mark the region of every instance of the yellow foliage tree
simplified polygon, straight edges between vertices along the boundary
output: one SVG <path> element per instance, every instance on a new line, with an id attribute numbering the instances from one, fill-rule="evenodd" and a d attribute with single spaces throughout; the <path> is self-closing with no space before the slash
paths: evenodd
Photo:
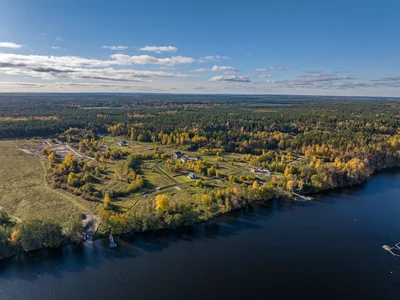
<path id="1" fill-rule="evenodd" d="M 211 198 L 208 194 L 204 194 L 201 198 L 202 204 L 205 206 L 209 207 L 211 203 Z"/>
<path id="2" fill-rule="evenodd" d="M 286 184 L 286 189 L 290 191 L 291 191 L 293 190 L 295 186 L 295 182 L 292 180 L 288 180 Z"/>
<path id="3" fill-rule="evenodd" d="M 64 159 L 64 161 L 65 165 L 69 166 L 73 166 L 76 161 L 76 160 L 73 154 L 71 153 L 67 153 Z"/>
<path id="4" fill-rule="evenodd" d="M 168 210 L 169 208 L 169 201 L 168 196 L 164 194 L 161 194 L 156 196 L 156 210 Z"/>
<path id="5" fill-rule="evenodd" d="M 253 180 L 252 189 L 257 190 L 259 187 L 259 185 L 257 181 L 255 180 L 254 182 Z"/>
<path id="6" fill-rule="evenodd" d="M 9 237 L 9 242 L 12 244 L 16 244 L 18 242 L 20 235 L 19 236 L 19 232 L 17 229 L 15 232 L 14 230 L 11 234 L 10 239 Z"/>
<path id="7" fill-rule="evenodd" d="M 111 228 L 112 228 L 113 232 L 114 233 L 118 234 L 123 232 L 127 228 L 129 224 L 129 220 L 126 214 L 121 213 L 117 213 L 119 214 L 116 214 L 109 216 L 108 223 Z"/>
<path id="8" fill-rule="evenodd" d="M 71 172 L 68 176 L 67 180 L 67 184 L 71 186 L 76 186 L 79 181 L 76 174 L 73 172 Z"/>
<path id="9" fill-rule="evenodd" d="M 51 152 L 48 157 L 48 160 L 52 163 L 56 162 L 55 161 L 55 153 L 53 152 Z"/>
<path id="10" fill-rule="evenodd" d="M 104 208 L 107 209 L 110 207 L 111 203 L 111 198 L 109 194 L 107 193 L 106 193 L 103 200 Z"/>

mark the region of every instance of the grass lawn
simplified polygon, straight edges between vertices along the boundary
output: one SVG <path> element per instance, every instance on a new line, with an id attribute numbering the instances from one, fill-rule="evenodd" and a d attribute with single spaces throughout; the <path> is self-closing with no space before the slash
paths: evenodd
<path id="1" fill-rule="evenodd" d="M 193 181 L 195 180 L 188 178 L 188 177 L 184 175 L 181 175 L 173 178 L 179 183 L 195 182 Z"/>
<path id="2" fill-rule="evenodd" d="M 27 154 L 17 148 L 23 147 L 23 141 L 0 141 L 0 204 L 11 215 L 21 219 L 22 221 L 30 219 L 48 219 L 66 221 L 74 213 L 86 213 L 90 211 L 84 200 L 59 190 L 55 190 L 45 184 L 45 169 L 44 162 L 39 159 L 38 156 Z"/>

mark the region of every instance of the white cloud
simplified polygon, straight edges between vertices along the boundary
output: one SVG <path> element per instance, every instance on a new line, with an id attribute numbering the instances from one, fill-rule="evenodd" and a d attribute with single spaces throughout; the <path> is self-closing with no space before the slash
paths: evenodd
<path id="1" fill-rule="evenodd" d="M 220 66 L 214 65 L 211 70 L 213 71 L 224 72 L 235 72 L 240 71 L 240 70 L 233 67 L 227 66 Z"/>
<path id="2" fill-rule="evenodd" d="M 111 89 L 114 90 L 131 90 L 153 92 L 165 92 L 165 90 L 152 87 L 140 86 L 134 86 L 131 84 L 127 85 L 127 84 L 94 83 L 74 82 L 66 82 L 44 83 L 38 83 L 16 82 L 0 82 L 0 90 L 23 89 L 31 91 L 35 91 L 39 89 L 45 91 L 52 90 L 50 91 L 59 90 L 70 91 L 71 89 L 75 90 L 78 89 L 82 91 L 97 91 L 101 90 L 106 91 Z"/>
<path id="3" fill-rule="evenodd" d="M 115 69 L 110 66 L 117 65 L 123 65 L 127 63 L 116 60 L 103 60 L 89 59 L 73 56 L 54 56 L 22 55 L 0 53 L 0 73 L 11 75 L 21 75 L 46 79 L 64 78 L 77 79 L 87 79 L 113 81 L 131 81 L 148 82 L 155 78 L 167 78 L 178 77 L 182 78 L 195 76 L 184 74 L 160 71 L 148 71 L 128 69 Z"/>
<path id="4" fill-rule="evenodd" d="M 41 87 L 46 85 L 38 83 L 19 82 L 0 82 L 0 89 L 4 89 L 19 88 L 33 87 L 36 88 Z"/>
<path id="5" fill-rule="evenodd" d="M 116 46 L 102 46 L 102 48 L 111 50 L 115 51 L 119 51 L 126 50 L 129 48 L 127 46 L 123 46 L 120 45 Z"/>
<path id="6" fill-rule="evenodd" d="M 270 71 L 283 70 L 287 70 L 291 69 L 291 66 L 271 66 L 268 68 L 258 68 L 254 70 L 257 72 L 265 72 Z"/>
<path id="7" fill-rule="evenodd" d="M 125 64 L 133 64 L 144 65 L 148 64 L 161 65 L 172 66 L 178 64 L 189 64 L 195 62 L 195 61 L 192 57 L 175 56 L 168 58 L 158 58 L 147 55 L 129 56 L 130 55 L 120 54 L 111 55 L 112 58 L 120 63 Z"/>
<path id="8" fill-rule="evenodd" d="M 22 47 L 22 45 L 17 44 L 13 42 L 0 42 L 0 48 L 5 48 L 18 49 Z"/>
<path id="9" fill-rule="evenodd" d="M 271 78 L 272 76 L 273 75 L 265 74 L 261 74 L 257 77 L 262 78 Z"/>
<path id="10" fill-rule="evenodd" d="M 56 50 L 61 49 L 61 47 L 53 46 L 51 48 Z"/>
<path id="11" fill-rule="evenodd" d="M 227 56 L 215 55 L 208 55 L 210 56 L 206 56 L 198 60 L 201 62 L 210 61 L 217 61 L 225 59 L 231 59 L 231 58 Z"/>
<path id="12" fill-rule="evenodd" d="M 251 82 L 251 80 L 246 76 L 215 76 L 211 78 L 210 77 L 209 81 L 219 81 L 236 82 Z"/>
<path id="13" fill-rule="evenodd" d="M 151 46 L 147 45 L 147 46 L 140 48 L 139 51 L 143 51 L 159 53 L 164 52 L 175 52 L 179 49 L 177 47 L 171 46 Z"/>
<path id="14" fill-rule="evenodd" d="M 60 37 L 55 38 L 56 41 L 60 41 L 64 40 Z"/>
<path id="15" fill-rule="evenodd" d="M 350 88 L 361 87 L 362 85 L 359 83 L 350 82 L 355 78 L 348 76 L 339 76 L 332 74 L 315 73 L 315 74 L 304 75 L 295 79 L 287 80 L 275 81 L 280 87 L 293 88 L 321 89 L 345 89 Z M 365 87 L 368 85 L 363 86 Z"/>
<path id="16" fill-rule="evenodd" d="M 210 69 L 204 68 L 199 68 L 191 71 L 189 72 L 195 72 L 199 73 L 204 72 Z"/>
<path id="17" fill-rule="evenodd" d="M 270 69 L 268 70 L 273 70 L 271 71 L 278 70 L 287 70 L 291 69 L 291 66 L 272 66 L 268 68 Z"/>
<path id="18" fill-rule="evenodd" d="M 77 67 L 106 67 L 112 65 L 120 65 L 121 63 L 115 60 L 106 60 L 88 59 L 76 56 L 51 56 L 35 55 L 31 55 L 9 54 L 0 52 L 0 67 L 11 66 L 34 66 L 38 67 L 49 66 Z"/>

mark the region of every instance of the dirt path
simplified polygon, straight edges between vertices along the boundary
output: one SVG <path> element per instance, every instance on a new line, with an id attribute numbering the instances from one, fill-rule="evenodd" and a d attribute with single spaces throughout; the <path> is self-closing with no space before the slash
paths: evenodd
<path id="1" fill-rule="evenodd" d="M 80 158 L 84 158 L 88 160 L 92 161 L 95 159 L 93 158 L 92 158 L 80 152 L 79 152 L 71 147 L 70 145 L 66 144 L 65 143 L 65 147 L 69 149 L 74 155 Z"/>
<path id="2" fill-rule="evenodd" d="M 10 218 L 15 219 L 15 220 L 17 223 L 21 223 L 23 221 L 18 217 L 14 216 L 8 213 L 6 209 L 2 206 L 0 204 L 0 210 L 4 210 L 8 215 Z"/>
<path id="3" fill-rule="evenodd" d="M 178 182 L 171 176 L 158 166 L 159 162 L 156 162 L 155 164 L 155 168 L 164 175 L 166 176 L 175 183 L 178 184 Z"/>

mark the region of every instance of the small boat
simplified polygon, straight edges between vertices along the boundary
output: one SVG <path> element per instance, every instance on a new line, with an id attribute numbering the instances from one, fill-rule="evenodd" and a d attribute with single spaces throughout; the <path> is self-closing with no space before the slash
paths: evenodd
<path id="1" fill-rule="evenodd" d="M 307 201 L 303 198 L 301 197 L 294 197 L 294 199 L 293 197 L 294 201 L 301 202 Z"/>
<path id="2" fill-rule="evenodd" d="M 117 245 L 114 241 L 114 239 L 111 233 L 110 232 L 109 239 L 109 247 L 112 248 L 116 248 L 117 246 Z"/>

